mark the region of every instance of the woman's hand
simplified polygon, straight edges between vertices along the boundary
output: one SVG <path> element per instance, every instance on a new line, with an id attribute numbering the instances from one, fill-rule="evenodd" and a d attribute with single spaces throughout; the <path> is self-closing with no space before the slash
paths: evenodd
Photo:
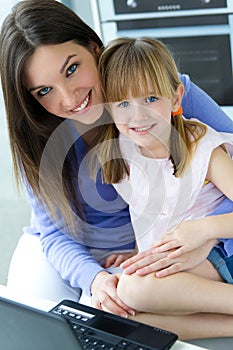
<path id="1" fill-rule="evenodd" d="M 121 264 L 122 263 L 128 259 L 136 254 L 136 251 L 132 251 L 134 252 L 122 253 L 115 253 L 111 254 L 106 258 L 105 259 L 103 264 L 102 265 L 103 267 L 107 269 L 108 268 L 111 266 L 115 267 L 119 267 Z"/>
<path id="2" fill-rule="evenodd" d="M 135 310 L 130 308 L 121 301 L 117 294 L 117 285 L 119 280 L 120 274 L 111 274 L 105 271 L 100 271 L 96 276 L 93 282 L 91 287 L 92 301 L 92 306 L 98 309 L 113 313 L 126 318 L 130 315 L 135 315 Z"/>
<path id="3" fill-rule="evenodd" d="M 207 229 L 205 223 L 205 219 L 198 219 L 196 220 L 191 220 L 182 222 L 181 224 L 169 232 L 163 235 L 159 241 L 153 244 L 154 248 L 154 253 L 158 253 L 167 252 L 169 258 L 173 259 L 197 248 L 201 246 L 210 239 L 206 233 Z"/>
<path id="4" fill-rule="evenodd" d="M 218 241 L 214 239 L 215 240 L 210 240 L 205 243 L 200 247 L 193 250 L 187 253 L 181 255 L 175 258 L 169 258 L 167 252 L 159 253 L 154 253 L 154 249 L 153 247 L 131 258 L 124 262 L 121 266 L 124 270 L 125 273 L 129 274 L 136 273 L 141 276 L 149 274 L 154 272 L 157 277 L 164 277 L 178 272 L 190 270 L 197 266 L 206 259 L 211 249 L 216 245 Z"/>

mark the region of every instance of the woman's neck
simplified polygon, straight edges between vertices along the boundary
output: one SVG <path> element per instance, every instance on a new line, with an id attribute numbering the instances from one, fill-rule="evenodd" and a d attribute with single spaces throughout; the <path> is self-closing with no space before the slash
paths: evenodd
<path id="1" fill-rule="evenodd" d="M 93 146 L 93 142 L 97 135 L 99 131 L 100 133 L 101 126 L 105 124 L 105 123 L 109 123 L 109 120 L 111 120 L 108 113 L 103 113 L 103 114 L 95 123 L 91 124 L 86 124 L 76 121 L 74 121 L 74 125 L 76 128 L 79 134 L 80 135 L 87 146 L 88 148 L 92 146 Z"/>

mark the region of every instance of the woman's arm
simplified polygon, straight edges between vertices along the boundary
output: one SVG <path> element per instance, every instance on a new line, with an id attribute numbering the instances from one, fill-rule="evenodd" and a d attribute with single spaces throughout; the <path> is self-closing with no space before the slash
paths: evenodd
<path id="1" fill-rule="evenodd" d="M 233 122 L 223 111 L 213 99 L 191 81 L 188 75 L 180 74 L 180 78 L 185 88 L 185 93 L 183 97 L 182 104 L 185 118 L 195 118 L 208 125 L 214 129 L 218 131 L 233 133 Z"/>
<path id="2" fill-rule="evenodd" d="M 126 317 L 130 314 L 134 314 L 134 311 L 123 303 L 117 295 L 118 276 L 110 273 L 99 264 L 90 252 L 87 246 L 81 244 L 64 235 L 63 232 L 58 230 L 48 215 L 44 207 L 40 205 L 31 191 L 27 188 L 29 199 L 32 209 L 32 221 L 30 229 L 31 233 L 39 233 L 43 251 L 48 260 L 54 268 L 60 275 L 62 279 L 69 282 L 71 286 L 81 288 L 83 293 L 88 296 L 92 296 L 92 306 Z"/>
<path id="3" fill-rule="evenodd" d="M 87 247 L 75 241 L 68 237 L 56 227 L 42 206 L 38 204 L 37 200 L 33 197 L 30 197 L 30 202 L 32 209 L 32 221 L 30 231 L 37 232 L 40 234 L 40 240 L 43 252 L 56 271 L 59 273 L 62 279 L 68 281 L 72 287 L 81 288 L 86 295 L 90 296 L 90 290 L 92 281 L 98 273 L 104 270 L 92 255 Z"/>

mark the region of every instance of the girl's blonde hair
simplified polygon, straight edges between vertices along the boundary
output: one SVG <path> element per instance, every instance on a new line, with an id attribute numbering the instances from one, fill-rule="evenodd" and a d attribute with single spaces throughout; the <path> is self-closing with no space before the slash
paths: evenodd
<path id="1" fill-rule="evenodd" d="M 152 88 L 154 95 L 173 99 L 178 87 L 181 83 L 175 62 L 168 48 L 161 41 L 151 38 L 130 38 L 125 37 L 112 40 L 99 57 L 99 68 L 102 81 L 102 87 L 104 96 L 107 103 L 122 101 L 130 95 L 135 98 L 143 96 L 149 96 Z M 204 125 L 195 121 L 188 121 L 183 119 L 182 115 L 177 115 L 171 119 L 173 126 L 170 139 L 170 149 L 171 157 L 174 167 L 174 175 L 178 176 L 182 175 L 190 161 L 192 155 L 193 147 L 200 138 L 205 135 L 206 129 Z M 112 123 L 107 126 L 105 131 L 101 136 L 101 141 L 98 146 L 98 155 L 101 160 L 103 172 L 104 181 L 108 183 L 118 183 L 129 171 L 127 165 L 121 157 L 118 140 L 119 132 L 115 125 Z"/>

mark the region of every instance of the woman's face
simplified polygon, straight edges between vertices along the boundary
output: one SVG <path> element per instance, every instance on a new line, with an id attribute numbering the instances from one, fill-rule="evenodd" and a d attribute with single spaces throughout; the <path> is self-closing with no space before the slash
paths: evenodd
<path id="1" fill-rule="evenodd" d="M 103 111 L 103 98 L 101 90 L 100 80 L 96 62 L 96 55 L 99 49 L 93 43 L 93 53 L 72 41 L 69 41 L 64 43 L 55 45 L 45 45 L 38 47 L 32 56 L 30 56 L 26 62 L 24 72 L 24 84 L 27 89 L 44 108 L 51 113 L 60 117 L 65 118 L 74 119 L 86 124 L 92 124 L 100 117 Z"/>

